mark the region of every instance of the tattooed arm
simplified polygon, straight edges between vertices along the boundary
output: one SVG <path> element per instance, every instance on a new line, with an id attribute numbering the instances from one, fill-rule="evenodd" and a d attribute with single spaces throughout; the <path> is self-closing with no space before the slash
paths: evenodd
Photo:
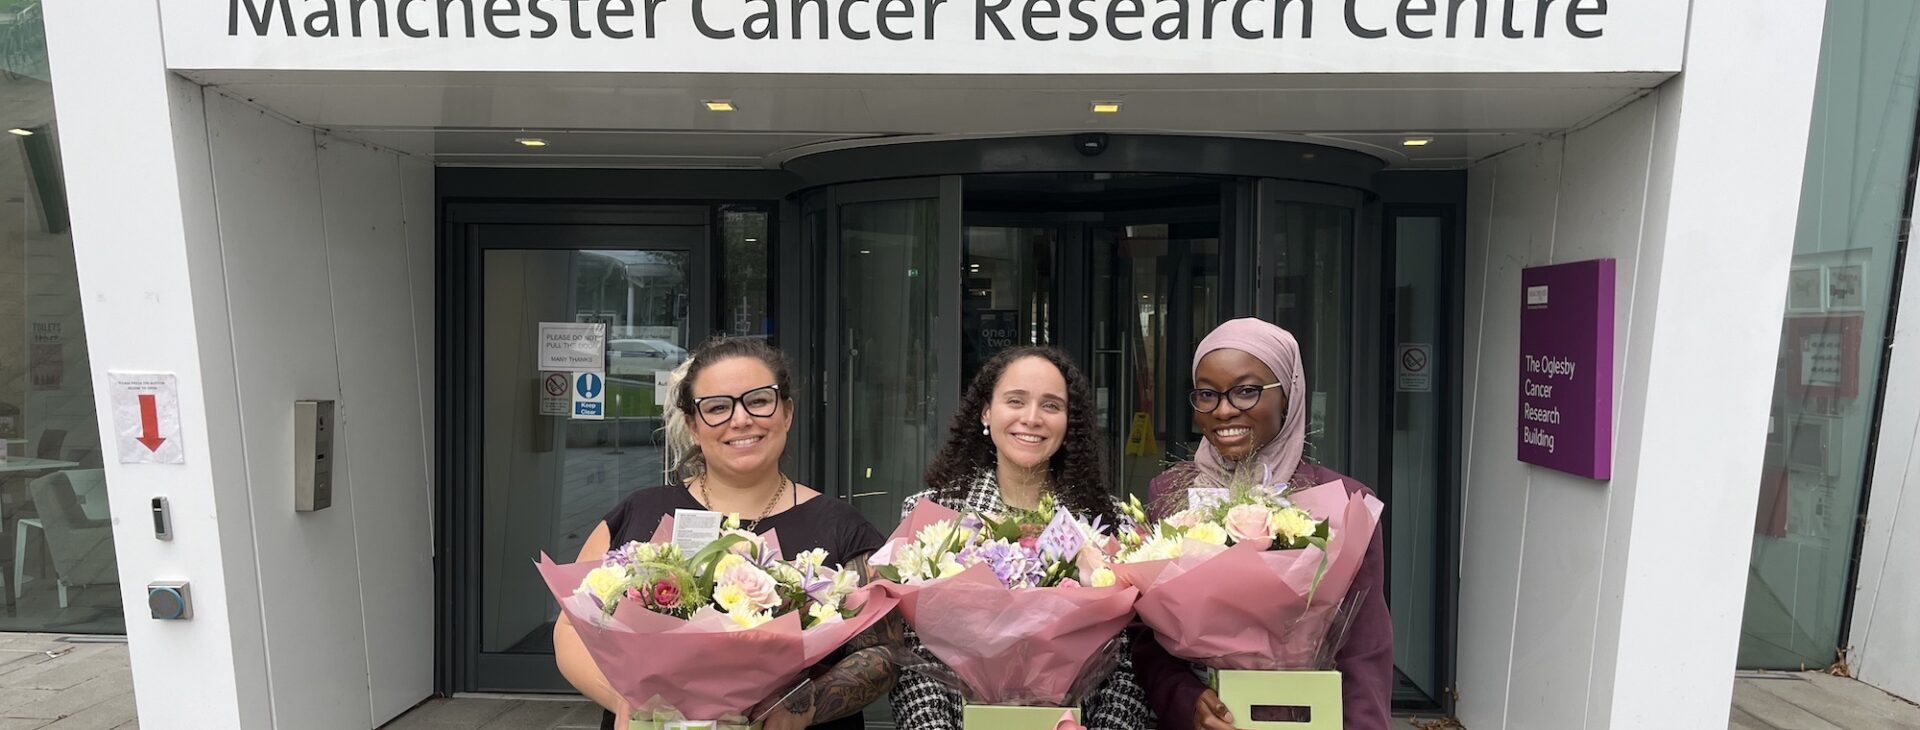
<path id="1" fill-rule="evenodd" d="M 860 713 L 867 705 L 887 695 L 894 685 L 897 672 L 888 655 L 892 647 L 904 645 L 904 623 L 896 612 L 884 618 L 849 642 L 843 649 L 844 655 L 829 671 L 814 678 L 807 692 L 798 693 L 768 719 L 768 729 L 785 726 L 790 719 L 794 728 L 835 720 Z M 866 555 L 845 566 L 860 571 L 860 575 L 871 577 Z"/>

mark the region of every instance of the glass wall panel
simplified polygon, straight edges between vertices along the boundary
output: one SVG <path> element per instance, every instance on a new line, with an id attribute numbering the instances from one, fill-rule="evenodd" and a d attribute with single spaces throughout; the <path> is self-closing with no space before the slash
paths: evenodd
<path id="1" fill-rule="evenodd" d="M 1829 3 L 1793 263 L 1789 279 L 1738 663 L 1745 667 L 1787 669 L 1827 666 L 1834 661 L 1841 643 L 1872 430 L 1877 414 L 1884 347 L 1908 201 L 1920 66 L 1920 5 L 1838 0 Z"/>
<path id="2" fill-rule="evenodd" d="M 11 3 L 0 14 L 0 127 L 11 134 L 0 135 L 0 333 L 0 421 L 0 557 L 1 631 L 37 631 L 71 633 L 124 633 L 124 626 L 103 463 L 91 385 L 89 358 L 65 198 L 39 3 Z"/>
<path id="3" fill-rule="evenodd" d="M 1395 665 L 1404 679 L 1428 698 L 1441 697 L 1438 672 L 1437 597 L 1444 553 L 1440 507 L 1446 490 L 1443 429 L 1446 419 L 1443 384 L 1437 370 L 1446 342 L 1442 283 L 1447 275 L 1443 246 L 1444 219 L 1432 216 L 1408 216 L 1392 218 L 1394 285 L 1392 298 L 1396 348 L 1389 353 L 1396 359 L 1392 391 L 1390 509 L 1387 515 L 1390 612 L 1394 623 Z"/>

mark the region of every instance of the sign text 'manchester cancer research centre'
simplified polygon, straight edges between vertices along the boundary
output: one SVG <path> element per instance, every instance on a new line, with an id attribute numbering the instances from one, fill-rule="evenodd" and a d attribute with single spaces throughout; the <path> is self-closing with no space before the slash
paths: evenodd
<path id="1" fill-rule="evenodd" d="M 1522 461 L 1594 479 L 1611 479 L 1614 374 L 1615 260 L 1609 258 L 1525 269 L 1522 274 L 1522 289 L 1518 458 Z"/>
<path id="2" fill-rule="evenodd" d="M 1683 0 L 689 0 L 162 0 L 168 66 L 175 69 L 276 70 L 1024 74 L 1226 73 L 1675 73 L 1681 66 L 1689 2 Z"/>

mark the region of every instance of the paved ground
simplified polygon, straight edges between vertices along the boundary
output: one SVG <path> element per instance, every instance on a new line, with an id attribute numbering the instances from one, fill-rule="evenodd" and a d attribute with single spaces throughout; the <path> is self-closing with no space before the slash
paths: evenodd
<path id="1" fill-rule="evenodd" d="M 138 729 L 124 643 L 74 643 L 58 635 L 0 633 L 0 730 L 107 730 Z M 1817 673 L 1742 674 L 1736 684 L 1728 730 L 1910 730 L 1920 727 L 1920 708 L 1858 682 Z M 385 726 L 385 730 L 426 730 L 597 729 L 599 710 L 579 698 L 513 697 L 433 698 Z M 1445 721 L 1400 719 L 1395 729 L 1457 730 L 1461 726 Z"/>
<path id="2" fill-rule="evenodd" d="M 54 635 L 0 633 L 0 730 L 113 730 L 138 727 L 125 643 L 70 643 Z"/>

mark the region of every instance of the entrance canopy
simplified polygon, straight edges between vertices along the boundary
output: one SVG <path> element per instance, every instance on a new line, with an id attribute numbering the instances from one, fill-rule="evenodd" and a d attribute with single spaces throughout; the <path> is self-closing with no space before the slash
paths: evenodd
<path id="1" fill-rule="evenodd" d="M 1607 3 L 1602 0 L 1343 0 L 494 0 L 321 2 L 306 0 L 235 0 L 229 3 L 162 3 L 167 67 L 203 84 L 306 124 L 449 164 L 765 169 L 812 151 L 910 138 L 1084 131 L 1186 133 L 1304 140 L 1368 152 L 1397 168 L 1458 168 L 1549 134 L 1577 128 L 1638 97 L 1681 70 L 1689 2 Z"/>

